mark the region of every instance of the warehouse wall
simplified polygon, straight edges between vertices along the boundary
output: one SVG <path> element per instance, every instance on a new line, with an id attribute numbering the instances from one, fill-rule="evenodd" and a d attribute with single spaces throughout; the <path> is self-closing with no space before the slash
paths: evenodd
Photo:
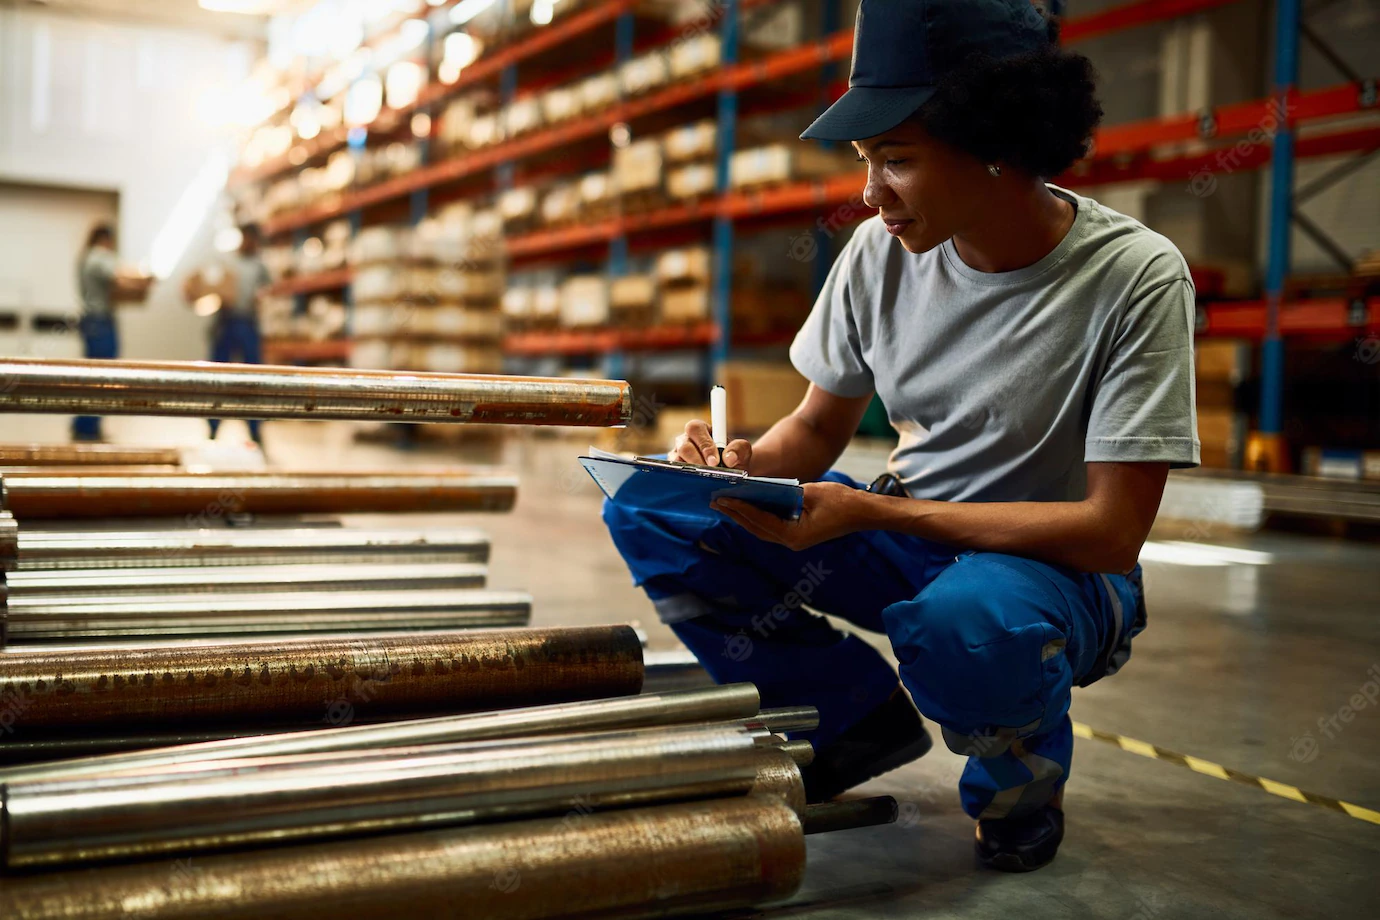
<path id="1" fill-rule="evenodd" d="M 120 255 L 130 262 L 149 263 L 160 231 L 202 169 L 215 169 L 214 157 L 226 155 L 227 129 L 210 126 L 202 99 L 213 86 L 234 84 L 245 77 L 256 52 L 252 44 L 170 29 L 100 23 L 89 19 L 8 9 L 0 9 L 0 178 L 8 182 L 104 189 L 120 193 Z M 182 304 L 175 277 L 156 286 L 147 305 L 122 312 L 122 327 L 127 357 L 203 358 L 205 354 L 203 323 Z M 205 249 L 206 231 L 191 222 L 185 264 Z"/>

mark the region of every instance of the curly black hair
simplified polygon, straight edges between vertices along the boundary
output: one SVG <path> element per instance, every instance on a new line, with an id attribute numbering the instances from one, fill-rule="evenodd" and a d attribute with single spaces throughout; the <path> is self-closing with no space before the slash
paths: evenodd
<path id="1" fill-rule="evenodd" d="M 1086 154 L 1092 133 L 1104 114 L 1096 95 L 1094 67 L 1085 56 L 1052 47 L 1045 50 L 999 60 L 980 55 L 972 56 L 942 80 L 935 95 L 913 115 L 930 135 L 987 163 L 1002 163 L 1044 178 L 1058 176 Z"/>

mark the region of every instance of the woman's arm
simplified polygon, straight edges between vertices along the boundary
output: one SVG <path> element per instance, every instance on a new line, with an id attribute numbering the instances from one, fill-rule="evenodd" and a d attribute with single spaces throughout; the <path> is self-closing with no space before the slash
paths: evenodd
<path id="1" fill-rule="evenodd" d="M 1018 555 L 1089 572 L 1128 572 L 1134 565 L 1156 515 L 1168 472 L 1168 463 L 1100 463 L 1087 463 L 1087 498 L 1078 502 L 945 502 L 880 496 L 833 483 L 812 483 L 806 486 L 805 508 L 799 521 L 790 523 L 739 501 L 721 501 L 717 507 L 758 537 L 799 550 L 856 531 L 878 529 L 910 534 L 961 548 Z"/>

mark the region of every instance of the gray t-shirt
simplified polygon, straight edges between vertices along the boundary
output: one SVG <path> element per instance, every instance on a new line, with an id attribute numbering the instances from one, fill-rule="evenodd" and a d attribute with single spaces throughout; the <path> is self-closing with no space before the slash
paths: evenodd
<path id="1" fill-rule="evenodd" d="M 78 268 L 78 287 L 83 310 L 86 315 L 101 316 L 110 315 L 112 310 L 112 296 L 118 263 L 116 253 L 104 247 L 89 247 L 82 255 Z"/>
<path id="2" fill-rule="evenodd" d="M 230 257 L 230 267 L 234 275 L 236 287 L 236 297 L 234 302 L 226 305 L 232 314 L 252 317 L 256 315 L 257 295 L 261 288 L 271 283 L 271 276 L 261 256 L 236 253 Z"/>
<path id="3" fill-rule="evenodd" d="M 958 501 L 1077 501 L 1086 497 L 1086 461 L 1167 462 L 1177 468 L 1198 465 L 1193 350 L 1194 290 L 1185 261 L 1170 241 L 1134 220 L 1069 191 L 1050 188 L 1078 208 L 1073 226 L 1060 244 L 1037 264 L 1012 272 L 982 273 L 963 263 L 951 240 L 924 255 L 909 254 L 876 217 L 863 223 L 840 254 L 811 313 L 791 347 L 792 362 L 805 377 L 828 392 L 848 398 L 877 392 L 901 438 L 888 464 L 914 497 Z"/>

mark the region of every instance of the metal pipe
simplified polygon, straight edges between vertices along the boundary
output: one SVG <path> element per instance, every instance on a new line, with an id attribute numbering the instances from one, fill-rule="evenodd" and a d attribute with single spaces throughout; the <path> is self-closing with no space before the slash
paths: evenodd
<path id="1" fill-rule="evenodd" d="M 273 514 L 398 513 L 457 511 L 508 511 L 515 505 L 517 477 L 496 471 L 466 469 L 442 471 L 311 473 L 164 473 L 114 474 L 98 472 L 28 475 L 0 474 L 7 509 L 21 519 L 56 519 L 225 515 L 238 513 Z"/>
<path id="2" fill-rule="evenodd" d="M 0 411 L 102 415 L 180 416 L 207 418 L 352 420 L 614 427 L 628 423 L 632 416 L 632 390 L 624 381 L 330 369 L 190 362 L 0 359 Z"/>
<path id="3" fill-rule="evenodd" d="M 625 695 L 640 691 L 643 672 L 641 648 L 630 626 L 599 626 L 485 631 L 437 635 L 429 634 L 262 641 L 144 649 L 38 652 L 14 651 L 0 654 L 0 698 L 12 693 L 24 705 L 19 718 L 25 726 L 93 726 L 263 719 L 318 719 L 345 705 L 371 713 L 496 708 Z"/>
<path id="4" fill-rule="evenodd" d="M 795 706 L 764 709 L 752 720 L 771 733 L 813 731 L 819 727 L 819 714 L 817 708 L 812 706 Z"/>
<path id="5" fill-rule="evenodd" d="M 0 769 L 0 784 L 97 776 L 119 771 L 149 771 L 181 765 L 236 758 L 281 756 L 513 738 L 562 733 L 603 731 L 748 718 L 756 714 L 760 700 L 754 684 L 737 683 L 698 690 L 578 701 L 459 715 L 258 735 L 186 744 L 166 741 L 178 746 Z"/>
<path id="6" fill-rule="evenodd" d="M 804 834 L 812 834 L 839 831 L 894 823 L 898 815 L 898 804 L 892 796 L 878 796 L 866 798 L 809 805 L 801 816 Z"/>
<path id="7" fill-rule="evenodd" d="M 799 767 L 808 766 L 814 761 L 815 751 L 811 742 L 803 740 L 787 740 L 779 743 L 776 747 L 788 755 Z"/>
<path id="8" fill-rule="evenodd" d="M 4 856 L 6 868 L 33 868 L 125 858 L 154 858 L 162 855 L 398 831 L 570 812 L 577 816 L 601 809 L 680 799 L 746 794 L 766 771 L 766 787 L 788 797 L 792 792 L 779 764 L 762 767 L 769 760 L 744 732 L 694 727 L 645 732 L 478 743 L 447 749 L 388 749 L 345 757 L 336 754 L 199 764 L 196 770 L 148 775 L 89 777 L 70 782 L 8 784 L 4 804 Z"/>
<path id="9" fill-rule="evenodd" d="M 489 540 L 482 532 L 469 529 L 443 528 L 373 530 L 360 528 L 212 528 L 180 530 L 108 532 L 46 532 L 5 528 L 5 515 L 0 515 L 0 562 L 23 571 L 160 567 L 250 565 L 264 562 L 351 565 L 382 562 L 488 562 Z"/>
<path id="10" fill-rule="evenodd" d="M 176 448 L 144 448 L 118 445 L 96 444 L 12 444 L 0 446 L 0 466 L 106 466 L 110 465 L 171 466 L 181 466 L 181 451 Z"/>
<path id="11" fill-rule="evenodd" d="M 459 589 L 484 588 L 487 574 L 487 566 L 477 563 L 407 563 L 346 566 L 320 565 L 270 565 L 12 572 L 6 576 L 12 602 L 96 602 L 105 599 L 202 593 L 302 592 L 329 589 L 340 591 L 379 591 L 442 588 Z"/>
<path id="12" fill-rule="evenodd" d="M 422 589 L 387 592 L 321 591 L 156 595 L 108 599 L 11 597 L 6 605 L 0 592 L 0 607 L 6 608 L 6 643 L 28 643 L 57 640 L 158 637 L 208 637 L 286 634 L 433 631 L 478 627 L 525 626 L 531 619 L 531 596 L 525 593 L 478 590 Z"/>
<path id="13" fill-rule="evenodd" d="M 164 861 L 8 878 L 0 888 L 0 915 L 13 920 L 107 920 L 114 917 L 155 920 L 289 920 L 338 916 L 482 917 L 486 920 L 533 920 L 537 918 L 634 917 L 743 908 L 790 897 L 800 887 L 805 867 L 805 846 L 799 818 L 784 802 L 763 795 L 738 797 L 590 814 L 577 818 L 547 818 L 202 857 L 171 866 Z"/>
<path id="14" fill-rule="evenodd" d="M 807 806 L 805 784 L 799 767 L 792 757 L 778 748 L 757 746 L 754 751 L 755 775 L 751 789 L 753 793 L 774 795 L 786 802 L 798 814 L 804 814 Z"/>
<path id="15" fill-rule="evenodd" d="M 0 510 L 0 573 L 11 571 L 17 566 L 19 551 L 19 535 L 17 523 L 11 514 Z"/>

